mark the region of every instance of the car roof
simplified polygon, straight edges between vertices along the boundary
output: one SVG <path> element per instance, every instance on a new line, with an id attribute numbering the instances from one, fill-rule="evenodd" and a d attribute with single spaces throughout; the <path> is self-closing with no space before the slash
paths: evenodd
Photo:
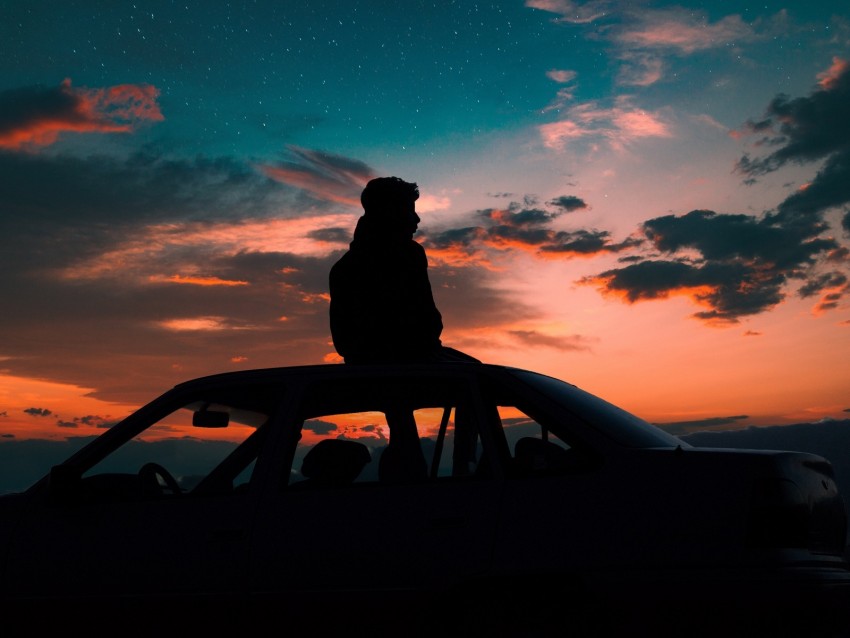
<path id="1" fill-rule="evenodd" d="M 269 382 L 295 377 L 367 377 L 375 375 L 405 373 L 430 373 L 437 372 L 444 373 L 486 369 L 503 371 L 518 370 L 509 366 L 471 362 L 437 362 L 433 363 L 347 364 L 320 364 L 263 368 L 226 372 L 200 377 L 182 382 L 174 386 L 175 390 L 189 389 L 195 386 L 215 385 L 233 383 L 239 384 L 244 383 Z"/>

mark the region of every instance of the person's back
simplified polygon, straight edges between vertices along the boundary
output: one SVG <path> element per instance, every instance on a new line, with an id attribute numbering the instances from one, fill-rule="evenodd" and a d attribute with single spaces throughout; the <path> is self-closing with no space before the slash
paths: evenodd
<path id="1" fill-rule="evenodd" d="M 358 222 L 349 250 L 332 268 L 330 274 L 330 322 L 333 341 L 337 351 L 348 363 L 430 361 L 439 358 L 441 347 L 442 318 L 434 302 L 427 271 L 427 260 L 424 249 L 412 237 L 420 220 L 415 211 L 415 202 L 419 195 L 416 184 L 405 182 L 395 176 L 370 180 L 361 197 L 365 212 Z"/>

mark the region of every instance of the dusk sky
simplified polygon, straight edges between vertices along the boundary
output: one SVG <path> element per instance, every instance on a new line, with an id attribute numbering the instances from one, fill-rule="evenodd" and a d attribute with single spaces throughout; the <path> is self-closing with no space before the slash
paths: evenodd
<path id="1" fill-rule="evenodd" d="M 445 325 L 442 342 L 489 362 L 518 366 L 561 377 L 654 423 L 677 423 L 676 432 L 726 426 L 775 425 L 848 419 L 850 406 L 850 9 L 846 1 L 691 2 L 524 0 L 493 2 L 271 1 L 239 2 L 6 2 L 0 11 L 0 437 L 61 439 L 93 435 L 182 380 L 228 370 L 339 361 L 329 340 L 327 275 L 346 247 L 360 213 L 359 195 L 368 178 L 392 175 L 420 184 L 418 241 L 427 249 L 433 291 Z"/>

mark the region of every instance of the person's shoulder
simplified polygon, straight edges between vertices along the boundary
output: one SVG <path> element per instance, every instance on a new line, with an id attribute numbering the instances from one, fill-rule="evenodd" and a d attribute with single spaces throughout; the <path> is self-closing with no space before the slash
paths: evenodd
<path id="1" fill-rule="evenodd" d="M 333 276 L 341 271 L 347 270 L 351 266 L 352 258 L 351 253 L 352 252 L 348 251 L 343 253 L 331 267 L 330 270 L 330 275 Z"/>
<path id="2" fill-rule="evenodd" d="M 411 239 L 407 247 L 410 252 L 418 257 L 425 258 L 426 254 L 425 248 L 418 242 L 412 239 Z"/>

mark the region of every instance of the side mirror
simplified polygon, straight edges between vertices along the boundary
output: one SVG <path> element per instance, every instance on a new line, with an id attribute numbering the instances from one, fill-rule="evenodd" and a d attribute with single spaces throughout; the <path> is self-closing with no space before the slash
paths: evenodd
<path id="1" fill-rule="evenodd" d="M 229 413 L 221 411 L 200 410 L 193 413 L 193 426 L 201 428 L 226 428 L 229 424 Z"/>

